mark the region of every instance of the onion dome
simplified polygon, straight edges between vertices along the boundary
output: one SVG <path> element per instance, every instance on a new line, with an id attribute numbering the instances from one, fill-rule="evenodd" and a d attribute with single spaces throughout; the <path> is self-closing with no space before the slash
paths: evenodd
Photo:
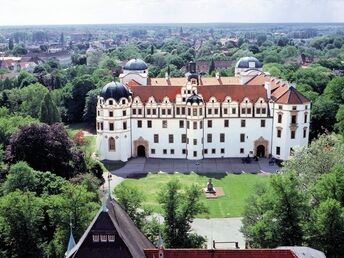
<path id="1" fill-rule="evenodd" d="M 237 62 L 235 67 L 238 68 L 253 68 L 251 69 L 258 68 L 262 68 L 263 66 L 263 65 L 257 58 L 253 57 L 244 57 L 238 60 L 240 61 Z"/>
<path id="2" fill-rule="evenodd" d="M 189 97 L 188 98 L 186 102 L 189 103 L 191 103 L 191 105 L 194 103 L 201 104 L 199 103 L 203 103 L 203 101 L 202 97 L 201 97 L 194 92 L 192 93 L 194 94 Z"/>
<path id="3" fill-rule="evenodd" d="M 104 100 L 111 98 L 116 99 L 114 100 L 118 101 L 123 97 L 128 99 L 130 95 L 131 97 L 132 95 L 132 93 L 128 87 L 119 82 L 116 82 L 112 81 L 104 86 L 101 92 L 100 96 L 104 98 Z"/>
<path id="4" fill-rule="evenodd" d="M 148 66 L 142 59 L 131 59 L 124 65 L 123 69 L 126 70 L 130 70 L 134 71 L 141 70 L 145 70 L 149 67 Z"/>

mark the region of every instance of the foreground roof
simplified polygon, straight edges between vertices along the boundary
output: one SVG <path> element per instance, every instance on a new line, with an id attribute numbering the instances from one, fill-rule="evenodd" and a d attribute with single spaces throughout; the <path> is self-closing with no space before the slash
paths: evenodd
<path id="1" fill-rule="evenodd" d="M 163 249 L 164 258 L 299 258 L 289 249 L 234 249 L 232 250 L 228 249 L 224 250 L 216 249 Z M 146 256 L 148 258 L 154 258 L 158 257 L 158 249 L 148 249 L 150 250 L 145 250 Z"/>
<path id="2" fill-rule="evenodd" d="M 154 246 L 135 225 L 128 215 L 116 201 L 112 199 L 108 199 L 106 204 L 99 211 L 75 247 L 68 253 L 67 258 L 99 258 L 103 257 L 110 258 L 146 258 L 145 254 L 143 250 L 147 248 L 154 248 Z M 106 240 L 102 242 L 100 237 L 97 242 L 94 242 L 93 236 L 114 236 L 114 241 Z"/>

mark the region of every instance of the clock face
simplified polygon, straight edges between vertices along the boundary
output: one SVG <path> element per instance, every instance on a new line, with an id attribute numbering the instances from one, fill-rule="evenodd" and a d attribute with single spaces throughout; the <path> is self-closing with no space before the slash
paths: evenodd
<path id="1" fill-rule="evenodd" d="M 255 62 L 249 62 L 249 68 L 255 68 Z"/>

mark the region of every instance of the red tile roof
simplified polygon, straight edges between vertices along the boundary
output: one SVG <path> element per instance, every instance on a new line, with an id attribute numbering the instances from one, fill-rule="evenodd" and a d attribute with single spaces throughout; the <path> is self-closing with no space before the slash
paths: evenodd
<path id="1" fill-rule="evenodd" d="M 169 97 L 170 101 L 174 103 L 176 95 L 181 93 L 181 87 L 176 86 L 172 87 L 160 86 L 138 86 L 136 87 L 131 87 L 131 89 L 133 93 L 133 97 L 139 96 L 142 102 L 147 102 L 149 98 L 149 97 L 153 96 L 156 102 L 161 102 L 165 96 Z"/>
<path id="2" fill-rule="evenodd" d="M 285 249 L 234 249 L 236 250 L 230 249 L 225 250 L 213 249 L 167 249 L 163 250 L 164 254 L 164 258 L 298 258 L 291 250 Z M 145 252 L 147 258 L 158 258 L 158 249 L 146 249 Z"/>

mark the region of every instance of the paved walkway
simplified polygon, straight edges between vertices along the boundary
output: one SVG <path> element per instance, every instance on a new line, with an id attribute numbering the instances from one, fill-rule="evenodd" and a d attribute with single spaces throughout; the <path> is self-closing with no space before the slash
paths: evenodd
<path id="1" fill-rule="evenodd" d="M 278 171 L 279 167 L 276 165 L 269 165 L 268 159 L 261 159 L 257 161 L 252 160 L 252 163 L 242 163 L 241 158 L 219 158 L 198 160 L 198 161 L 182 159 L 139 158 L 133 158 L 128 161 L 125 166 L 117 170 L 110 172 L 121 177 L 141 177 L 150 172 L 157 172 L 161 171 L 169 173 L 177 172 L 186 173 L 193 171 L 197 173 L 260 173 L 258 172 L 272 173 Z"/>

